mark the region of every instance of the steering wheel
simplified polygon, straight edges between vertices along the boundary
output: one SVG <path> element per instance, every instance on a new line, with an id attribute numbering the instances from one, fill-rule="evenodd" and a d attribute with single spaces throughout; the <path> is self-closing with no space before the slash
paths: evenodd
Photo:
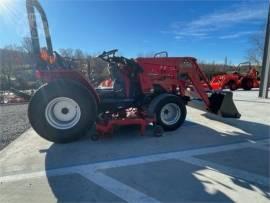
<path id="1" fill-rule="evenodd" d="M 103 59 L 104 60 L 108 60 L 111 56 L 114 57 L 116 53 L 118 50 L 119 49 L 115 49 L 108 51 L 104 51 L 103 53 L 98 56 L 98 57 Z"/>

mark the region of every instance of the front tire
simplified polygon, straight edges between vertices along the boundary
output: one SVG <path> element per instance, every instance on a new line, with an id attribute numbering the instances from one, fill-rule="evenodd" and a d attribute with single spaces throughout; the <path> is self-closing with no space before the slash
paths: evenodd
<path id="1" fill-rule="evenodd" d="M 69 80 L 56 80 L 39 88 L 39 89 L 32 98 L 29 104 L 28 111 L 28 116 L 33 129 L 42 137 L 50 141 L 57 143 L 65 143 L 74 141 L 84 136 L 86 131 L 93 126 L 96 119 L 97 111 L 97 106 L 95 98 L 87 88 L 77 82 Z"/>
<path id="2" fill-rule="evenodd" d="M 174 95 L 167 94 L 161 95 L 160 96 L 162 97 L 159 98 L 151 104 L 149 108 L 151 113 L 155 115 L 157 124 L 163 127 L 164 130 L 168 131 L 172 131 L 177 129 L 182 125 L 185 120 L 186 116 L 186 107 L 182 99 L 181 98 Z"/>
<path id="3" fill-rule="evenodd" d="M 251 90 L 253 86 L 253 82 L 252 79 L 246 78 L 245 77 L 242 81 L 242 87 L 243 89 L 249 91 L 247 90 Z"/>
<path id="4" fill-rule="evenodd" d="M 238 90 L 236 89 L 238 88 L 236 82 L 232 81 L 231 80 L 228 84 L 229 89 L 232 91 Z"/>

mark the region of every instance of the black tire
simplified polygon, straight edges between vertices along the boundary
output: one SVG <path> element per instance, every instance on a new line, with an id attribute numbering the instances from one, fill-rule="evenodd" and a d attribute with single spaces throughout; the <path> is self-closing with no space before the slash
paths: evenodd
<path id="1" fill-rule="evenodd" d="M 238 90 L 236 89 L 238 88 L 236 82 L 232 81 L 231 80 L 228 84 L 229 89 L 232 91 Z"/>
<path id="2" fill-rule="evenodd" d="M 56 80 L 39 88 L 32 98 L 29 104 L 28 110 L 28 114 L 29 120 L 34 130 L 42 137 L 50 141 L 57 143 L 66 143 L 74 141 L 82 137 L 88 129 L 92 127 L 96 119 L 97 111 L 97 105 L 96 100 L 90 91 L 85 87 L 79 83 L 75 81 L 69 80 L 62 80 Z M 49 121 L 48 116 L 46 117 L 48 110 L 45 110 L 50 102 L 57 98 L 67 98 L 72 100 L 78 105 L 80 112 L 77 117 L 77 121 L 73 125 L 68 128 L 59 128 L 52 125 Z M 60 112 L 64 113 L 62 108 Z M 55 108 L 55 105 L 52 107 Z"/>
<path id="3" fill-rule="evenodd" d="M 244 90 L 248 90 L 247 91 L 252 89 L 253 85 L 252 79 L 248 78 L 244 78 L 242 81 L 242 87 Z"/>
<path id="4" fill-rule="evenodd" d="M 186 107 L 184 101 L 179 97 L 174 95 L 168 94 L 164 94 L 159 96 L 150 103 L 149 108 L 150 115 L 155 115 L 157 124 L 158 125 L 162 126 L 165 131 L 172 131 L 177 129 L 182 125 L 185 120 L 187 111 L 186 112 Z M 165 122 L 164 123 L 164 119 L 161 119 L 162 109 L 168 104 L 172 104 L 179 109 L 180 115 L 180 117 L 174 122 L 169 124 Z"/>

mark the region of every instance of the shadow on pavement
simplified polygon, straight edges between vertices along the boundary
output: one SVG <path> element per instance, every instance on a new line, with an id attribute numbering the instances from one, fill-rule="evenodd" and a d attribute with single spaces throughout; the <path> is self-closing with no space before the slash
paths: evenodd
<path id="1" fill-rule="evenodd" d="M 217 115 L 209 113 L 205 113 L 201 115 L 203 116 L 210 120 L 213 120 L 222 122 L 238 128 L 246 132 L 252 136 L 250 138 L 258 139 L 263 138 L 269 138 L 270 136 L 270 125 L 268 125 L 260 123 L 247 121 L 239 119 L 227 118 L 223 118 Z"/>
<path id="2" fill-rule="evenodd" d="M 265 138 L 269 138 L 269 126 L 267 125 L 240 120 L 230 119 L 223 120 L 221 121 L 238 128 L 244 132 L 220 132 L 208 127 L 195 123 L 187 121 L 181 128 L 174 132 L 168 132 L 163 137 L 157 138 L 152 136 L 151 129 L 148 130 L 145 136 L 139 136 L 139 131 L 133 128 L 122 128 L 117 131 L 112 138 L 104 138 L 96 142 L 91 141 L 88 136 L 77 142 L 65 145 L 53 144 L 47 151 L 45 163 L 47 171 L 51 169 L 60 168 L 76 165 L 94 163 L 112 160 L 124 159 L 146 155 L 177 151 L 189 150 L 191 149 L 215 146 L 253 140 L 254 141 Z M 140 174 L 146 181 L 155 182 L 151 187 L 158 185 L 156 193 L 174 192 L 175 199 L 170 199 L 168 195 L 167 201 L 209 201 L 232 202 L 232 199 L 222 191 L 209 192 L 205 189 L 204 182 L 195 177 L 196 172 L 209 167 L 196 167 L 185 165 L 179 166 L 175 165 L 175 172 L 173 169 L 174 164 L 170 163 L 170 171 L 165 173 L 158 168 L 154 169 L 161 172 L 162 176 L 161 178 L 156 171 L 154 176 L 147 176 L 152 171 L 148 171 L 147 167 L 141 166 L 141 169 L 135 173 Z M 59 202 L 71 201 L 72 202 L 85 201 L 89 202 L 96 201 L 109 201 L 118 202 L 122 200 L 79 175 L 75 174 L 63 178 L 55 177 L 47 177 L 52 191 Z M 255 191 L 253 184 L 247 182 L 232 176 L 231 180 L 234 184 L 240 187 Z M 255 185 L 260 189 L 264 196 L 268 198 L 269 187 Z M 155 190 L 155 188 L 148 188 L 142 184 L 138 190 L 142 192 Z M 127 179 L 135 181 L 133 172 L 122 175 Z M 221 180 L 215 180 L 215 184 L 223 185 L 229 190 L 235 190 L 229 186 L 224 185 Z M 178 181 L 167 186 L 166 180 L 173 180 L 174 178 Z M 206 112 L 205 116 L 210 119 L 219 120 Z M 183 193 L 182 185 L 185 189 Z"/>

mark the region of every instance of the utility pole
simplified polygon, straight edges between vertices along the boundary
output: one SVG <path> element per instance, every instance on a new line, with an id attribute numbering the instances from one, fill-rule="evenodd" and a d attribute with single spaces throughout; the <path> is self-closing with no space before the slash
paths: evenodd
<path id="1" fill-rule="evenodd" d="M 270 44 L 269 40 L 270 36 L 270 6 L 269 4 L 268 15 L 267 24 L 265 38 L 264 52 L 263 59 L 261 76 L 261 80 L 259 93 L 259 97 L 264 98 L 268 98 L 268 91 L 270 79 L 270 54 Z"/>

